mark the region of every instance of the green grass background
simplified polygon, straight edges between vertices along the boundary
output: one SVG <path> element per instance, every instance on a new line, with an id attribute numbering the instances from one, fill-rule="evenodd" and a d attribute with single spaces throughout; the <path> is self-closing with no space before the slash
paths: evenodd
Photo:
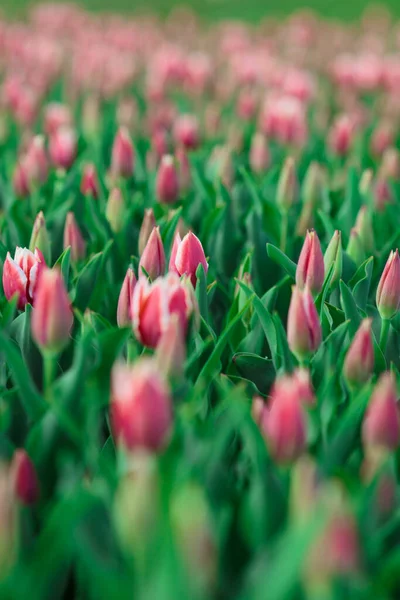
<path id="1" fill-rule="evenodd" d="M 298 0 L 188 0 L 184 2 L 180 0 L 81 0 L 77 3 L 92 9 L 115 10 L 129 12 L 154 10 L 162 15 L 166 15 L 175 6 L 179 4 L 185 4 L 193 7 L 203 16 L 210 19 L 231 18 L 242 18 L 255 22 L 267 14 L 278 15 L 284 15 L 298 8 L 309 7 L 330 18 L 354 19 L 358 17 L 369 3 L 364 0 L 309 0 L 302 2 Z M 0 0 L 0 8 L 7 14 L 23 13 L 27 5 L 31 5 L 35 2 L 27 0 Z M 384 4 L 389 7 L 393 15 L 400 16 L 400 0 L 386 0 Z"/>

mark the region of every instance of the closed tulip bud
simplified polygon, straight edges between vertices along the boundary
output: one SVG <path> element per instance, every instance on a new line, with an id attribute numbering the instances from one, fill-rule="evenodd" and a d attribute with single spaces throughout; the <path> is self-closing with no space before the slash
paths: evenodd
<path id="1" fill-rule="evenodd" d="M 158 170 L 156 180 L 156 195 L 157 199 L 160 203 L 167 204 L 175 203 L 179 197 L 179 182 L 177 170 L 173 156 L 169 155 L 166 155 L 162 157 Z"/>
<path id="2" fill-rule="evenodd" d="M 369 379 L 373 371 L 374 365 L 374 350 L 371 327 L 372 323 L 371 319 L 364 319 L 361 324 L 356 334 L 346 355 L 343 370 L 344 376 L 350 385 L 362 385 Z"/>
<path id="3" fill-rule="evenodd" d="M 208 265 L 201 242 L 191 231 L 180 241 L 175 235 L 174 245 L 172 250 L 170 263 L 169 266 L 170 270 L 178 274 L 179 276 L 186 275 L 190 278 L 193 287 L 195 287 L 197 282 L 196 272 L 199 265 L 202 265 L 206 274 L 208 270 Z"/>
<path id="4" fill-rule="evenodd" d="M 37 249 L 41 252 L 47 264 L 51 262 L 51 248 L 45 220 L 42 210 L 37 216 L 34 223 L 31 236 L 29 248 L 32 253 Z"/>
<path id="5" fill-rule="evenodd" d="M 74 263 L 85 258 L 86 254 L 86 244 L 79 227 L 77 223 L 73 212 L 68 212 L 66 220 L 64 230 L 63 247 L 65 249 L 69 247 L 71 248 L 71 258 Z"/>
<path id="6" fill-rule="evenodd" d="M 365 252 L 368 253 L 373 252 L 374 248 L 374 236 L 371 217 L 370 212 L 367 206 L 362 206 L 360 209 L 356 219 L 355 229 L 360 239 Z"/>
<path id="7" fill-rule="evenodd" d="M 200 142 L 199 128 L 199 124 L 196 116 L 187 114 L 185 114 L 178 117 L 175 123 L 173 133 L 176 144 L 184 146 L 188 150 L 194 149 L 198 147 Z"/>
<path id="8" fill-rule="evenodd" d="M 140 259 L 139 266 L 139 277 L 143 276 L 145 271 L 152 281 L 165 273 L 166 262 L 165 253 L 162 240 L 160 234 L 159 227 L 155 227 L 151 233 Z"/>
<path id="9" fill-rule="evenodd" d="M 134 151 L 132 142 L 128 130 L 125 128 L 120 128 L 115 137 L 112 149 L 111 166 L 111 174 L 115 177 L 129 178 L 133 176 L 134 170 Z"/>
<path id="10" fill-rule="evenodd" d="M 27 303 L 34 305 L 36 298 L 38 283 L 45 265 L 44 257 L 41 252 L 36 249 L 32 252 L 25 248 L 17 247 L 15 253 L 13 260 L 9 252 L 4 263 L 2 280 L 5 295 L 8 301 L 16 294 L 18 294 L 18 308 L 22 311 Z"/>
<path id="11" fill-rule="evenodd" d="M 269 167 L 271 163 L 271 159 L 270 152 L 267 141 L 265 137 L 262 133 L 258 132 L 254 134 L 251 143 L 249 157 L 249 163 L 251 168 L 253 172 L 260 175 L 266 172 Z"/>
<path id="12" fill-rule="evenodd" d="M 346 251 L 349 257 L 352 259 L 356 266 L 360 266 L 365 259 L 365 252 L 360 237 L 357 232 L 356 228 L 352 228 L 350 232 L 349 242 Z"/>
<path id="13" fill-rule="evenodd" d="M 391 251 L 390 255 L 386 264 L 377 288 L 376 302 L 381 318 L 385 320 L 388 320 L 394 317 L 398 312 L 400 305 L 400 260 L 397 248 L 395 252 Z"/>
<path id="14" fill-rule="evenodd" d="M 151 285 L 145 277 L 140 278 L 134 290 L 132 308 L 132 320 L 134 333 L 139 341 L 144 345 L 156 349 L 162 335 L 167 327 L 172 314 L 178 314 L 184 337 L 187 331 L 188 321 L 195 307 L 194 300 L 189 284 L 184 281 L 180 281 L 177 275 L 170 272 L 166 277 L 156 279 Z"/>
<path id="15" fill-rule="evenodd" d="M 106 210 L 106 217 L 108 221 L 113 232 L 117 234 L 122 230 L 125 222 L 125 205 L 123 196 L 121 190 L 118 188 L 113 188 L 110 193 L 107 203 Z"/>
<path id="16" fill-rule="evenodd" d="M 49 143 L 49 152 L 52 163 L 57 168 L 67 170 L 71 167 L 75 160 L 77 151 L 77 141 L 75 132 L 72 128 L 63 127 L 58 129 L 51 135 Z"/>
<path id="17" fill-rule="evenodd" d="M 324 280 L 324 259 L 317 233 L 313 230 L 307 232 L 307 233 L 299 259 L 296 272 L 296 284 L 301 289 L 308 287 L 313 294 L 318 294 L 322 288 Z"/>
<path id="18" fill-rule="evenodd" d="M 90 195 L 94 198 L 98 198 L 99 194 L 100 186 L 96 169 L 94 164 L 87 164 L 84 168 L 80 187 L 82 194 L 86 195 Z"/>
<path id="19" fill-rule="evenodd" d="M 38 500 L 39 494 L 39 487 L 35 467 L 25 450 L 19 449 L 14 454 L 11 466 L 11 474 L 14 484 L 15 495 L 22 504 L 29 505 L 33 504 Z"/>
<path id="20" fill-rule="evenodd" d="M 118 363 L 114 365 L 111 374 L 111 391 L 110 412 L 113 435 L 117 445 L 129 451 L 141 449 L 153 452 L 158 452 L 165 448 L 171 435 L 172 427 L 172 404 L 168 386 L 160 372 L 156 361 L 152 359 L 141 359 L 132 366 Z"/>
<path id="21" fill-rule="evenodd" d="M 32 336 L 37 345 L 45 352 L 53 354 L 57 354 L 68 344 L 74 319 L 69 298 L 61 272 L 56 269 L 52 270 L 46 268 L 40 276 L 31 323 Z"/>
<path id="22" fill-rule="evenodd" d="M 273 393 L 269 410 L 263 411 L 260 426 L 262 434 L 265 439 L 271 454 L 276 462 L 285 464 L 293 462 L 304 452 L 306 445 L 306 423 L 304 409 L 298 397 L 289 389 L 283 389 L 278 386 Z"/>
<path id="23" fill-rule="evenodd" d="M 295 356 L 301 361 L 312 355 L 318 348 L 321 342 L 322 334 L 320 320 L 311 295 L 307 288 L 302 291 L 296 285 L 292 289 L 292 295 L 288 314 L 287 331 L 289 347 Z"/>
<path id="24" fill-rule="evenodd" d="M 137 282 L 135 274 L 132 268 L 129 267 L 125 276 L 119 297 L 117 309 L 117 323 L 120 328 L 130 326 L 132 321 L 132 299 L 135 286 Z"/>
<path id="25" fill-rule="evenodd" d="M 364 447 L 367 451 L 378 450 L 393 451 L 398 448 L 400 441 L 400 425 L 398 408 L 397 403 L 397 394 L 396 383 L 393 375 L 388 372 L 384 372 L 380 377 L 375 387 L 364 417 L 362 429 L 362 436 Z"/>
<path id="26" fill-rule="evenodd" d="M 139 234 L 139 239 L 138 244 L 139 254 L 142 255 L 152 232 L 156 226 L 156 222 L 153 209 L 151 207 L 150 209 L 146 209 L 144 215 L 142 223 Z"/>
<path id="27" fill-rule="evenodd" d="M 179 189 L 183 191 L 187 191 L 191 185 L 191 168 L 189 160 L 187 151 L 183 146 L 179 146 L 176 150 L 175 155 L 177 161 L 178 167 L 178 171 Z"/>
<path id="28" fill-rule="evenodd" d="M 218 562 L 217 547 L 215 540 L 215 530 L 212 522 L 210 510 L 202 488 L 194 483 L 188 483 L 173 493 L 170 512 L 173 535 L 180 555 L 188 574 L 190 584 L 193 588 L 194 595 L 200 593 L 200 597 L 211 597 L 213 588 L 216 582 Z"/>
<path id="29" fill-rule="evenodd" d="M 288 157 L 283 166 L 278 183 L 276 195 L 276 201 L 279 207 L 284 211 L 288 211 L 294 203 L 296 198 L 297 182 L 297 178 L 295 168 L 295 163 L 293 157 Z"/>
<path id="30" fill-rule="evenodd" d="M 338 230 L 336 230 L 325 252 L 324 259 L 325 271 L 327 275 L 333 264 L 333 272 L 330 286 L 332 287 L 338 284 L 342 274 L 343 262 L 343 252 L 342 247 L 341 232 Z"/>

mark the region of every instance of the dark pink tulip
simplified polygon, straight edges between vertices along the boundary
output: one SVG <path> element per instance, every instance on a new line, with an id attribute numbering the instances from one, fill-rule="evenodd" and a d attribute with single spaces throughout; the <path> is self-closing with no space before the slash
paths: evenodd
<path id="1" fill-rule="evenodd" d="M 134 170 L 134 151 L 132 142 L 128 130 L 125 128 L 120 128 L 115 137 L 112 149 L 111 164 L 111 174 L 115 177 L 129 178 L 133 176 Z"/>
<path id="2" fill-rule="evenodd" d="M 174 241 L 169 266 L 170 271 L 176 272 L 179 276 L 186 275 L 189 277 L 192 283 L 193 287 L 195 287 L 197 281 L 196 272 L 199 265 L 202 264 L 206 274 L 208 270 L 208 265 L 202 245 L 199 239 L 191 231 L 180 241 L 177 234 Z"/>
<path id="3" fill-rule="evenodd" d="M 391 251 L 390 255 L 386 264 L 377 288 L 376 302 L 380 315 L 382 319 L 390 319 L 396 315 L 400 307 L 400 259 L 397 248 L 396 251 Z"/>
<path id="4" fill-rule="evenodd" d="M 302 291 L 297 286 L 293 286 L 291 300 L 288 314 L 287 329 L 288 342 L 291 350 L 296 357 L 301 361 L 313 354 L 318 348 L 321 342 L 322 336 L 321 326 L 318 314 L 313 301 L 310 291 L 306 288 Z"/>
<path id="5" fill-rule="evenodd" d="M 175 141 L 177 145 L 182 145 L 189 150 L 197 148 L 200 142 L 199 125 L 197 118 L 193 115 L 185 114 L 180 116 L 176 119 L 173 132 Z"/>
<path id="6" fill-rule="evenodd" d="M 75 131 L 71 128 L 63 127 L 56 130 L 51 136 L 49 142 L 49 152 L 52 163 L 57 168 L 68 170 L 71 167 L 75 160 L 77 151 L 77 141 Z"/>
<path id="7" fill-rule="evenodd" d="M 400 425 L 398 408 L 397 403 L 397 395 L 396 382 L 394 376 L 389 372 L 385 372 L 380 377 L 375 387 L 365 415 L 362 430 L 362 435 L 364 447 L 369 450 L 374 449 L 381 449 L 390 451 L 394 451 L 398 448 L 400 441 Z"/>
<path id="8" fill-rule="evenodd" d="M 140 259 L 139 266 L 139 277 L 144 275 L 143 268 L 151 280 L 153 280 L 165 273 L 166 261 L 164 248 L 159 229 L 159 227 L 155 227 L 151 233 Z"/>
<path id="9" fill-rule="evenodd" d="M 14 454 L 11 465 L 11 472 L 16 496 L 21 503 L 27 505 L 33 504 L 38 500 L 39 494 L 39 488 L 35 466 L 24 449 L 18 449 Z"/>
<path id="10" fill-rule="evenodd" d="M 70 301 L 61 272 L 56 269 L 53 270 L 45 268 L 42 273 L 39 281 L 31 323 L 32 336 L 37 345 L 44 351 L 51 353 L 59 353 L 68 343 L 74 319 Z"/>
<path id="11" fill-rule="evenodd" d="M 64 230 L 63 247 L 65 249 L 69 247 L 71 248 L 71 258 L 73 262 L 81 260 L 86 257 L 86 243 L 83 237 L 80 229 L 77 223 L 73 212 L 69 212 L 67 215 Z"/>
<path id="12" fill-rule="evenodd" d="M 158 170 L 156 180 L 156 195 L 159 202 L 165 204 L 175 203 L 179 197 L 179 181 L 177 167 L 176 168 L 174 157 L 170 155 L 166 155 L 162 157 Z"/>
<path id="13" fill-rule="evenodd" d="M 142 359 L 134 365 L 130 366 L 118 363 L 114 365 L 111 375 L 111 399 L 110 410 L 113 435 L 117 445 L 129 451 L 141 449 L 154 452 L 159 452 L 166 446 L 171 434 L 173 422 L 172 411 L 172 404 L 169 390 L 156 362 L 151 359 Z"/>
<path id="14" fill-rule="evenodd" d="M 132 321 L 132 303 L 133 293 L 137 280 L 133 269 L 129 267 L 125 276 L 119 297 L 117 311 L 117 322 L 119 327 L 127 327 L 131 325 Z"/>
<path id="15" fill-rule="evenodd" d="M 26 248 L 17 247 L 15 253 L 13 260 L 8 252 L 3 269 L 3 285 L 5 296 L 9 300 L 16 294 L 18 294 L 18 308 L 22 311 L 27 303 L 34 304 L 36 297 L 38 284 L 42 271 L 45 266 L 45 262 L 42 253 L 36 249 L 32 252 Z"/>
<path id="16" fill-rule="evenodd" d="M 296 284 L 301 289 L 308 287 L 313 294 L 318 294 L 321 290 L 323 285 L 325 272 L 324 265 L 324 260 L 318 236 L 314 230 L 307 231 L 307 233 L 299 259 L 296 272 Z"/>
<path id="17" fill-rule="evenodd" d="M 100 186 L 96 169 L 94 164 L 87 164 L 84 168 L 82 176 L 80 189 L 83 195 L 90 195 L 94 198 L 98 198 L 99 194 Z"/>
<path id="18" fill-rule="evenodd" d="M 176 274 L 170 272 L 166 277 L 156 279 L 151 285 L 146 278 L 140 278 L 134 290 L 132 306 L 132 320 L 134 333 L 139 341 L 145 346 L 156 348 L 163 333 L 168 325 L 170 317 L 174 312 L 178 315 L 184 336 L 186 333 L 189 319 L 194 309 L 194 303 L 189 284 L 180 280 Z"/>
<path id="19" fill-rule="evenodd" d="M 374 350 L 371 327 L 372 323 L 371 319 L 364 319 L 361 324 L 346 355 L 343 368 L 343 372 L 345 377 L 350 384 L 361 385 L 369 379 L 373 371 L 374 365 Z"/>

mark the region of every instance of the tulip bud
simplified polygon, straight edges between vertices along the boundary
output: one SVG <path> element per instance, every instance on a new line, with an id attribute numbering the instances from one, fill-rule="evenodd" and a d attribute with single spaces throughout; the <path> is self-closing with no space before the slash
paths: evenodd
<path id="1" fill-rule="evenodd" d="M 18 499 L 22 504 L 29 505 L 33 504 L 37 501 L 39 494 L 39 489 L 35 467 L 25 450 L 20 449 L 15 452 L 12 461 L 11 470 L 15 493 Z"/>
<path id="2" fill-rule="evenodd" d="M 259 175 L 266 172 L 271 162 L 271 158 L 269 148 L 266 139 L 262 133 L 258 132 L 253 135 L 250 148 L 249 163 L 251 168 L 253 172 Z"/>
<path id="3" fill-rule="evenodd" d="M 279 207 L 284 211 L 288 211 L 294 203 L 296 194 L 297 184 L 297 180 L 295 168 L 295 163 L 293 157 L 288 157 L 283 166 L 278 183 L 276 195 L 276 201 Z"/>
<path id="4" fill-rule="evenodd" d="M 346 251 L 349 257 L 352 259 L 356 266 L 360 266 L 365 259 L 365 254 L 363 246 L 360 238 L 355 228 L 352 228 L 350 232 L 349 242 Z"/>
<path id="5" fill-rule="evenodd" d="M 301 289 L 308 287 L 313 294 L 318 294 L 322 288 L 324 280 L 324 261 L 318 236 L 314 230 L 312 230 L 307 232 L 306 238 L 299 258 L 296 273 L 296 284 Z"/>
<path id="6" fill-rule="evenodd" d="M 179 183 L 177 170 L 175 165 L 174 158 L 170 155 L 166 155 L 162 157 L 158 170 L 156 180 L 156 197 L 160 203 L 167 204 L 175 203 L 179 197 Z"/>
<path id="7" fill-rule="evenodd" d="M 168 387 L 160 372 L 156 361 L 149 359 L 141 359 L 132 366 L 116 363 L 111 371 L 111 399 L 110 410 L 113 435 L 117 445 L 131 451 L 139 448 L 151 451 L 160 451 L 166 446 L 171 434 L 172 426 L 172 405 Z"/>
<path id="8" fill-rule="evenodd" d="M 395 252 L 391 251 L 390 255 L 386 264 L 377 288 L 376 301 L 378 310 L 382 319 L 388 320 L 394 317 L 398 312 L 400 305 L 400 260 L 397 248 Z"/>
<path id="9" fill-rule="evenodd" d="M 135 274 L 132 268 L 129 267 L 125 276 L 119 297 L 117 309 L 117 323 L 120 328 L 130 326 L 132 319 L 132 299 L 135 286 L 137 282 Z"/>
<path id="10" fill-rule="evenodd" d="M 29 249 L 17 247 L 15 253 L 14 259 L 12 259 L 10 253 L 7 254 L 3 269 L 3 286 L 5 295 L 8 301 L 16 294 L 18 294 L 18 308 L 22 311 L 27 303 L 34 304 L 36 300 L 36 296 L 38 284 L 42 271 L 45 266 L 43 255 L 36 248 L 33 254 Z"/>
<path id="11" fill-rule="evenodd" d="M 64 127 L 58 129 L 51 135 L 49 143 L 49 152 L 52 163 L 57 168 L 68 170 L 72 165 L 75 160 L 77 149 L 77 142 L 76 135 L 73 129 Z"/>
<path id="12" fill-rule="evenodd" d="M 291 300 L 289 308 L 287 326 L 287 333 L 289 346 L 294 355 L 301 361 L 313 354 L 318 348 L 321 342 L 322 334 L 320 320 L 311 295 L 307 288 L 302 291 L 297 286 L 293 286 Z"/>
<path id="13" fill-rule="evenodd" d="M 306 425 L 304 409 L 298 397 L 288 388 L 284 389 L 278 385 L 274 390 L 271 399 L 270 408 L 262 413 L 260 428 L 273 458 L 277 463 L 290 463 L 297 459 L 304 452 L 306 445 Z"/>
<path id="14" fill-rule="evenodd" d="M 373 371 L 374 365 L 374 349 L 371 328 L 372 323 L 371 319 L 364 319 L 359 328 L 346 355 L 343 370 L 344 375 L 349 384 L 354 385 L 362 385 L 369 379 Z"/>
<path id="15" fill-rule="evenodd" d="M 174 126 L 173 134 L 177 145 L 182 145 L 189 150 L 197 148 L 200 142 L 198 119 L 193 115 L 185 114 L 178 117 Z"/>
<path id="16" fill-rule="evenodd" d="M 139 234 L 139 239 L 138 244 L 139 254 L 142 255 L 152 232 L 156 226 L 156 222 L 153 209 L 151 207 L 150 209 L 146 209 L 144 215 L 142 223 Z"/>
<path id="17" fill-rule="evenodd" d="M 124 225 L 125 209 L 125 205 L 123 196 L 119 188 L 113 188 L 110 193 L 107 203 L 106 210 L 106 217 L 108 221 L 113 232 L 117 234 L 122 230 Z"/>
<path id="18" fill-rule="evenodd" d="M 73 212 L 69 212 L 67 215 L 64 230 L 64 234 L 63 245 L 64 249 L 71 247 L 71 258 L 74 263 L 85 258 L 86 254 L 86 244 L 83 237 L 81 232 L 77 223 Z"/>
<path id="19" fill-rule="evenodd" d="M 332 287 L 339 282 L 342 274 L 343 262 L 343 256 L 341 236 L 341 232 L 338 230 L 336 230 L 325 252 L 324 259 L 325 272 L 327 275 L 331 267 L 333 264 L 333 272 L 330 286 Z"/>
<path id="20" fill-rule="evenodd" d="M 369 450 L 382 450 L 393 451 L 398 448 L 400 441 L 400 425 L 398 408 L 397 403 L 397 394 L 396 383 L 393 375 L 388 372 L 384 372 L 380 377 L 375 387 L 364 418 L 362 429 L 362 436 L 364 447 Z"/>
<path id="21" fill-rule="evenodd" d="M 188 275 L 194 288 L 197 282 L 196 272 L 199 265 L 202 264 L 205 274 L 208 270 L 208 265 L 201 242 L 191 231 L 183 239 L 181 242 L 177 236 L 175 236 L 174 245 L 172 250 L 170 263 L 169 267 L 171 271 L 176 272 L 179 276 Z"/>
<path id="22" fill-rule="evenodd" d="M 84 168 L 81 183 L 81 190 L 82 194 L 86 195 L 90 195 L 94 198 L 98 198 L 100 186 L 96 170 L 94 164 L 87 164 Z"/>
<path id="23" fill-rule="evenodd" d="M 190 284 L 180 280 L 175 273 L 169 273 L 165 278 L 157 278 L 151 285 L 146 278 L 140 277 L 133 293 L 132 314 L 133 329 L 138 340 L 144 345 L 156 349 L 162 334 L 165 330 L 172 314 L 178 314 L 184 336 L 186 335 L 189 318 L 193 312 L 195 306 L 193 294 L 193 288 Z"/>
<path id="24" fill-rule="evenodd" d="M 194 598 L 200 592 L 200 597 L 213 597 L 212 589 L 216 582 L 218 561 L 217 556 L 217 548 L 214 537 L 214 529 L 209 508 L 203 490 L 194 483 L 189 483 L 176 491 L 172 497 L 171 510 L 171 521 L 174 537 L 182 560 L 187 570 L 190 583 L 194 588 Z"/>
<path id="25" fill-rule="evenodd" d="M 111 174 L 115 177 L 129 178 L 133 176 L 134 170 L 134 151 L 132 142 L 128 130 L 125 128 L 120 128 L 115 137 L 112 149 L 111 166 Z"/>
<path id="26" fill-rule="evenodd" d="M 359 211 L 356 221 L 355 225 L 355 229 L 361 241 L 363 247 L 366 253 L 373 252 L 374 248 L 374 235 L 372 225 L 371 216 L 369 210 L 367 206 L 362 206 Z"/>
<path id="27" fill-rule="evenodd" d="M 39 280 L 31 323 L 32 332 L 32 336 L 37 345 L 44 351 L 54 354 L 60 353 L 68 343 L 74 319 L 68 295 L 61 272 L 56 270 L 44 269 Z"/>
<path id="28" fill-rule="evenodd" d="M 164 274 L 166 265 L 165 253 L 162 240 L 160 234 L 159 227 L 155 227 L 150 235 L 140 260 L 139 265 L 139 277 L 144 275 L 143 268 L 152 281 L 158 277 Z"/>
<path id="29" fill-rule="evenodd" d="M 51 249 L 50 242 L 46 226 L 44 215 L 42 211 L 40 211 L 35 220 L 32 231 L 29 248 L 32 253 L 37 249 L 41 252 L 47 264 L 51 262 Z"/>
<path id="30" fill-rule="evenodd" d="M 180 321 L 177 315 L 172 314 L 168 324 L 165 330 L 162 334 L 156 349 L 156 359 L 160 370 L 166 377 L 177 378 L 182 377 L 184 365 L 186 358 L 186 351 L 185 342 Z"/>
<path id="31" fill-rule="evenodd" d="M 191 183 L 191 168 L 187 152 L 183 146 L 179 146 L 176 150 L 175 155 L 178 165 L 178 188 L 183 191 L 187 191 L 190 187 Z"/>

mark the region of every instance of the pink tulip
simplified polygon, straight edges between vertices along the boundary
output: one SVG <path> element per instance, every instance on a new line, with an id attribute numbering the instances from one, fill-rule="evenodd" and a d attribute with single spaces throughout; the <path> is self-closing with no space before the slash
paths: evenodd
<path id="1" fill-rule="evenodd" d="M 32 252 L 26 248 L 17 247 L 15 253 L 14 260 L 8 252 L 4 265 L 3 272 L 3 286 L 5 295 L 8 300 L 17 293 L 18 295 L 18 308 L 22 311 L 27 303 L 34 305 L 36 300 L 37 288 L 45 263 L 42 253 L 36 249 Z"/>
<path id="2" fill-rule="evenodd" d="M 140 278 L 134 290 L 132 305 L 132 320 L 134 332 L 138 340 L 145 346 L 156 348 L 163 333 L 168 326 L 170 316 L 175 313 L 178 315 L 184 336 L 187 330 L 188 322 L 194 308 L 194 301 L 188 284 L 180 280 L 176 274 L 170 273 L 165 277 L 156 279 L 152 284 L 145 278 Z"/>
<path id="3" fill-rule="evenodd" d="M 64 230 L 64 234 L 63 245 L 64 249 L 71 247 L 71 258 L 74 263 L 85 258 L 86 254 L 86 243 L 83 237 L 80 229 L 77 223 L 73 212 L 68 212 L 66 220 Z"/>
<path id="4" fill-rule="evenodd" d="M 129 267 L 125 276 L 119 297 L 117 311 L 117 323 L 120 328 L 131 326 L 132 318 L 132 303 L 133 293 L 137 280 L 133 269 Z"/>
<path id="5" fill-rule="evenodd" d="M 34 308 L 31 322 L 32 336 L 37 345 L 44 351 L 54 354 L 60 352 L 68 343 L 74 319 L 69 298 L 61 272 L 57 269 L 53 270 L 45 268 L 42 273 L 38 284 Z"/>
<path id="6" fill-rule="evenodd" d="M 317 233 L 313 230 L 307 232 L 307 233 L 299 259 L 296 272 L 296 284 L 301 289 L 308 287 L 313 294 L 318 294 L 321 290 L 323 285 L 325 272 L 324 265 L 324 259 Z"/>
<path id="7" fill-rule="evenodd" d="M 190 231 L 181 241 L 178 233 L 175 237 L 169 265 L 169 270 L 176 273 L 180 276 L 187 275 L 195 288 L 197 280 L 196 272 L 200 263 L 203 267 L 206 274 L 208 270 L 208 265 L 202 245 L 199 239 Z"/>
<path id="8" fill-rule="evenodd" d="M 153 280 L 165 273 L 166 259 L 162 240 L 160 234 L 159 227 L 155 227 L 152 232 L 143 251 L 139 264 L 139 277 L 144 276 L 144 271 L 147 273 L 151 280 Z"/>
<path id="9" fill-rule="evenodd" d="M 115 177 L 129 178 L 133 176 L 134 170 L 134 151 L 132 142 L 128 130 L 125 128 L 120 128 L 115 137 L 112 149 L 111 166 L 111 174 Z"/>
<path id="10" fill-rule="evenodd" d="M 111 399 L 110 410 L 113 435 L 117 445 L 131 451 L 141 449 L 157 452 L 161 451 L 166 445 L 170 437 L 172 429 L 172 405 L 168 387 L 160 372 L 157 363 L 150 359 L 142 359 L 132 366 L 117 363 L 112 369 L 111 378 Z"/>
<path id="11" fill-rule="evenodd" d="M 18 499 L 22 504 L 27 505 L 33 504 L 38 500 L 39 494 L 39 488 L 35 466 L 25 450 L 19 449 L 14 454 L 11 465 L 11 474 L 14 484 L 15 493 Z"/>

